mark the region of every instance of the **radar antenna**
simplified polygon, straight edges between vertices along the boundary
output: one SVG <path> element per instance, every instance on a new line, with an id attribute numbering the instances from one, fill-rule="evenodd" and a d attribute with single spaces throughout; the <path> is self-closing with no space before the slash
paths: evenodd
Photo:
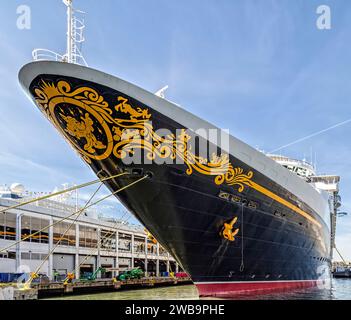
<path id="1" fill-rule="evenodd" d="M 67 44 L 66 53 L 62 55 L 50 50 L 44 49 L 35 49 L 32 53 L 33 59 L 36 61 L 51 60 L 64 62 L 81 65 L 88 66 L 88 65 L 82 53 L 82 49 L 81 48 L 82 44 L 85 40 L 84 35 L 85 24 L 83 18 L 78 18 L 76 14 L 85 14 L 83 11 L 77 10 L 73 8 L 73 0 L 63 0 L 63 2 L 67 7 Z"/>

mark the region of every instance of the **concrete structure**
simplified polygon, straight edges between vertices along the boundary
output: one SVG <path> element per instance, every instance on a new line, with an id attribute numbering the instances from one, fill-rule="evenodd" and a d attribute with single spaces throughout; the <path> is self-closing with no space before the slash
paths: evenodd
<path id="1" fill-rule="evenodd" d="M 64 237 L 55 251 L 48 258 L 41 268 L 40 273 L 45 274 L 52 280 L 59 280 L 65 277 L 68 272 L 75 272 L 77 278 L 92 273 L 100 266 L 111 270 L 100 276 L 106 278 L 113 277 L 121 271 L 135 267 L 139 267 L 145 271 L 146 275 L 153 275 L 158 276 L 165 272 L 178 272 L 180 268 L 173 258 L 158 244 L 154 244 L 147 236 L 141 226 L 127 224 L 122 221 L 90 218 L 88 212 L 84 212 L 78 219 Z M 45 200 L 37 203 L 10 210 L 5 213 L 0 213 L 0 250 L 12 244 L 17 240 L 35 232 L 75 212 L 77 208 L 63 203 L 49 200 Z M 75 215 L 69 220 L 61 222 L 39 234 L 11 248 L 5 253 L 0 253 L 0 274 L 6 274 L 29 272 L 35 271 L 68 228 L 69 224 L 76 219 Z M 23 199 L 10 199 L 0 195 L 0 210 L 15 204 Z"/>

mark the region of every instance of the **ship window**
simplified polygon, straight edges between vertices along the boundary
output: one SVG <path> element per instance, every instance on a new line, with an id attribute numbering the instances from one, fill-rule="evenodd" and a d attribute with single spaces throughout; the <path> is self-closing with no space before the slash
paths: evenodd
<path id="1" fill-rule="evenodd" d="M 76 236 L 76 230 L 75 225 L 71 226 L 69 223 L 61 222 L 57 224 L 56 224 L 53 229 L 54 232 L 53 237 L 53 242 L 55 245 L 68 246 L 75 246 Z"/>
<path id="2" fill-rule="evenodd" d="M 104 249 L 108 250 L 113 251 L 116 249 L 116 233 L 112 231 L 106 230 L 101 230 L 101 248 Z"/>
<path id="3" fill-rule="evenodd" d="M 16 214 L 6 213 L 4 214 L 0 214 L 0 239 L 13 240 L 17 239 L 16 238 Z"/>
<path id="4" fill-rule="evenodd" d="M 26 260 L 30 260 L 30 253 L 28 252 L 22 252 L 21 255 L 21 259 Z"/>
<path id="5" fill-rule="evenodd" d="M 231 199 L 233 203 L 234 202 L 239 203 L 241 202 L 241 198 L 237 196 L 233 195 Z"/>
<path id="6" fill-rule="evenodd" d="M 9 259 L 14 259 L 12 260 L 16 259 L 16 253 L 14 252 L 8 252 L 7 257 Z"/>
<path id="7" fill-rule="evenodd" d="M 37 233 L 35 235 L 25 240 L 23 240 L 27 242 L 48 243 L 49 241 L 49 236 L 48 232 L 49 220 L 31 217 L 27 216 L 23 216 L 21 222 L 21 234 L 22 238 L 23 238 L 31 234 Z M 45 227 L 46 229 L 38 233 L 38 231 L 44 229 Z"/>
<path id="8" fill-rule="evenodd" d="M 97 229 L 90 227 L 80 225 L 79 228 L 79 245 L 82 247 L 92 248 L 96 248 L 97 247 L 98 239 Z M 74 244 L 74 242 L 71 243 Z"/>
<path id="9" fill-rule="evenodd" d="M 31 260 L 41 260 L 41 255 L 37 253 L 32 253 L 31 256 Z"/>
<path id="10" fill-rule="evenodd" d="M 31 217 L 31 233 L 34 233 L 40 230 L 41 228 L 41 219 Z M 33 236 L 31 239 L 32 243 L 33 242 L 39 243 L 40 241 L 40 237 L 38 236 Z"/>
<path id="11" fill-rule="evenodd" d="M 0 239 L 3 239 L 5 234 L 5 214 L 0 214 Z"/>
<path id="12" fill-rule="evenodd" d="M 248 207 L 252 209 L 257 209 L 258 205 L 258 204 L 252 201 L 250 201 L 249 200 Z"/>

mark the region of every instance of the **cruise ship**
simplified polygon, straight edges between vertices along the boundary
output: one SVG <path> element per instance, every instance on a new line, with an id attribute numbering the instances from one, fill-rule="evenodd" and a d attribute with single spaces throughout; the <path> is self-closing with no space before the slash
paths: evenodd
<path id="1" fill-rule="evenodd" d="M 339 176 L 318 176 L 310 163 L 276 155 L 266 155 L 193 114 L 178 105 L 167 100 L 161 92 L 154 94 L 124 80 L 77 63 L 78 54 L 69 35 L 67 54 L 53 61 L 43 58 L 37 52 L 33 55 L 37 60 L 26 65 L 20 70 L 19 80 L 25 92 L 88 166 L 101 178 L 110 177 L 122 172 L 130 173 L 122 178 L 107 180 L 106 185 L 112 192 L 142 177 L 146 179 L 118 194 L 118 198 L 168 251 L 191 277 L 201 296 L 231 297 L 243 293 L 259 293 L 274 290 L 283 290 L 321 285 L 330 279 L 331 258 L 334 241 L 336 212 L 341 203 L 338 194 Z M 72 19 L 72 1 L 66 1 L 69 19 Z M 73 24 L 69 22 L 69 33 Z"/>

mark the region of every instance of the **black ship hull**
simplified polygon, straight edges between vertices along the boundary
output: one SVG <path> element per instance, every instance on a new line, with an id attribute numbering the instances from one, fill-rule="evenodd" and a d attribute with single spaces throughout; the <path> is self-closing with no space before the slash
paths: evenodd
<path id="1" fill-rule="evenodd" d="M 218 155 L 211 160 L 201 158 L 194 149 L 189 151 L 188 142 L 196 136 L 178 130 L 185 129 L 177 120 L 166 116 L 124 92 L 87 80 L 43 72 L 32 80 L 27 90 L 47 117 L 99 177 L 113 176 L 121 172 L 130 172 L 128 176 L 108 181 L 107 186 L 112 192 L 146 175 L 147 179 L 118 194 L 119 199 L 176 259 L 198 287 L 200 295 L 232 296 L 242 292 L 255 293 L 270 290 L 314 286 L 329 278 L 330 258 L 330 239 L 329 228 L 316 212 L 293 194 L 231 154 L 227 158 L 221 157 L 222 151 L 217 147 Z M 164 137 L 155 133 L 158 128 L 167 128 L 171 133 Z M 127 157 L 134 157 L 140 153 L 141 162 L 128 164 Z M 140 133 L 133 131 L 149 121 L 153 122 Z M 131 136 L 142 142 L 140 146 L 130 140 Z M 156 159 L 173 160 L 161 164 L 157 163 Z M 174 147 L 179 147 L 183 156 L 177 151 Z M 180 157 L 183 163 L 176 163 Z M 202 137 L 198 137 L 201 145 Z"/>

